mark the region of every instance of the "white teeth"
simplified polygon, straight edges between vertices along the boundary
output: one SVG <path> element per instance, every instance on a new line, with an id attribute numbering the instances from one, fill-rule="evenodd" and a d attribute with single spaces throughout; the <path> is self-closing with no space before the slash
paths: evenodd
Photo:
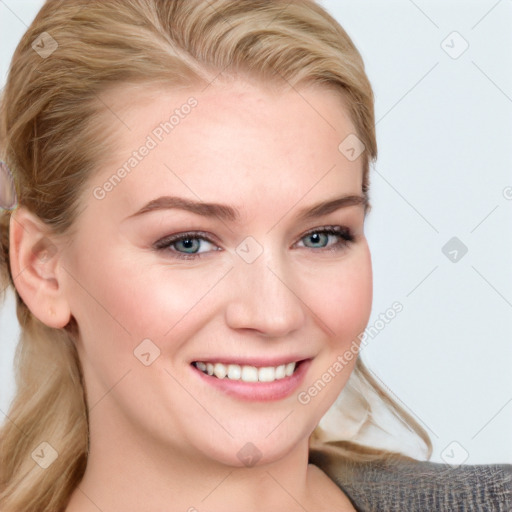
<path id="1" fill-rule="evenodd" d="M 242 366 L 241 380 L 245 382 L 257 382 L 258 380 L 258 371 L 256 367 L 252 366 Z"/>
<path id="2" fill-rule="evenodd" d="M 263 367 L 258 370 L 258 380 L 261 382 L 273 382 L 275 379 L 275 368 L 273 367 Z"/>
<path id="3" fill-rule="evenodd" d="M 277 379 L 281 379 L 285 377 L 286 375 L 285 371 L 286 365 L 285 366 L 284 364 L 277 367 L 276 366 L 275 373 L 275 378 Z"/>
<path id="4" fill-rule="evenodd" d="M 285 368 L 285 372 L 286 376 L 291 376 L 293 373 L 295 369 L 296 364 L 294 362 L 292 363 L 288 363 Z"/>
<path id="5" fill-rule="evenodd" d="M 228 364 L 228 378 L 232 380 L 240 380 L 241 378 L 241 367 L 238 365 L 234 364 L 230 364 L 229 366 Z"/>
<path id="6" fill-rule="evenodd" d="M 221 363 L 216 363 L 214 366 L 214 375 L 218 378 L 222 379 L 223 378 L 227 375 L 226 367 Z"/>
<path id="7" fill-rule="evenodd" d="M 280 365 L 276 367 L 258 367 L 245 365 L 216 363 L 215 364 L 198 361 L 194 365 L 204 373 L 221 379 L 226 378 L 232 380 L 240 380 L 244 382 L 271 382 L 285 378 L 290 376 L 294 373 L 296 366 L 295 362 Z"/>

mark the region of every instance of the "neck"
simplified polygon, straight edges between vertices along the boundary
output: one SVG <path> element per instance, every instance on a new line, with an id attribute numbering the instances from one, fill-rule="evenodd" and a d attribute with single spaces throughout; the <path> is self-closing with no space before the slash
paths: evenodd
<path id="1" fill-rule="evenodd" d="M 103 510 L 114 512 L 124 512 L 128 510 L 173 512 L 178 511 L 199 512 L 205 510 L 213 512 L 240 511 L 248 512 L 279 509 L 303 511 L 307 503 L 311 503 L 313 488 L 318 481 L 318 475 L 308 464 L 308 439 L 304 441 L 278 460 L 263 465 L 237 467 L 229 466 L 199 453 L 188 452 L 178 446 L 167 446 L 157 445 L 151 436 L 127 435 L 114 428 L 95 428 L 91 422 L 91 444 L 87 467 L 84 477 L 73 494 L 66 512 L 85 512 Z M 148 440 L 141 444 L 141 438 Z M 112 431 L 119 435 L 109 435 Z"/>

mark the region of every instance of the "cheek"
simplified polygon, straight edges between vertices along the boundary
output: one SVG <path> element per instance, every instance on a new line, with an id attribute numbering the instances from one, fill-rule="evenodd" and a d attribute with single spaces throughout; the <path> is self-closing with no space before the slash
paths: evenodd
<path id="1" fill-rule="evenodd" d="M 373 292 L 373 284 L 371 258 L 368 246 L 365 242 L 352 254 L 345 260 L 330 268 L 326 267 L 318 271 L 314 282 L 318 284 L 315 295 L 311 300 L 315 305 L 315 313 L 322 320 L 328 335 L 338 347 L 348 344 L 366 328 L 371 312 Z"/>
<path id="2" fill-rule="evenodd" d="M 97 260 L 89 259 L 76 266 L 74 271 L 78 282 L 74 282 L 71 309 L 78 322 L 86 352 L 96 352 L 96 358 L 113 358 L 118 368 L 134 363 L 133 350 L 145 339 L 150 339 L 163 350 L 169 339 L 173 339 L 172 350 L 178 350 L 181 341 L 186 339 L 186 331 L 192 323 L 202 322 L 210 315 L 205 303 L 212 300 L 215 295 L 215 288 L 229 269 L 223 266 L 179 267 L 165 266 L 162 261 L 138 263 L 137 258 L 122 257 L 118 254 L 105 252 Z M 87 287 L 80 284 L 87 283 Z"/>
<path id="3" fill-rule="evenodd" d="M 149 381 L 157 375 L 156 370 L 167 354 L 176 355 L 189 336 L 191 323 L 196 326 L 207 313 L 201 300 L 221 277 L 221 272 L 210 272 L 207 276 L 198 269 L 192 269 L 188 272 L 181 269 L 164 268 L 157 270 L 154 265 L 138 264 L 136 259 L 119 258 L 113 253 L 104 252 L 97 259 L 77 260 L 72 270 L 74 278 L 70 283 L 71 310 L 78 323 L 80 334 L 78 349 L 84 370 L 90 404 L 100 401 L 106 392 L 130 372 L 117 391 L 131 397 L 134 391 L 129 382 L 138 382 L 137 386 L 142 386 L 143 381 Z M 142 340 L 150 339 L 157 348 L 150 344 L 151 357 L 159 351 L 164 357 L 158 359 L 158 364 L 152 365 L 153 377 L 148 380 L 148 370 L 136 356 L 137 347 L 142 346 Z M 170 377 L 164 373 L 160 378 L 166 382 Z"/>
<path id="4" fill-rule="evenodd" d="M 358 350 L 361 342 L 359 336 L 366 328 L 371 312 L 373 288 L 371 258 L 368 246 L 365 242 L 352 254 L 334 267 L 329 269 L 324 267 L 321 272 L 317 272 L 318 283 L 323 282 L 322 292 L 310 297 L 311 303 L 316 304 L 315 315 L 320 320 L 318 324 L 324 326 L 326 340 L 312 367 L 309 378 L 304 383 L 297 396 L 298 402 L 305 407 L 310 420 L 311 432 L 317 425 L 320 420 L 335 401 L 344 387 L 353 371 L 357 360 Z"/>
<path id="5" fill-rule="evenodd" d="M 188 272 L 165 267 L 162 263 L 153 263 L 149 257 L 142 265 L 138 258 L 120 257 L 115 253 L 103 252 L 101 260 L 81 262 L 76 271 L 80 283 L 87 283 L 87 286 L 75 286 L 75 309 L 84 310 L 92 307 L 100 311 L 100 317 L 105 319 L 115 328 L 127 331 L 135 338 L 148 335 L 161 336 L 189 310 L 198 303 L 208 286 L 208 280 L 198 279 L 193 270 Z M 88 293 L 82 293 L 80 288 L 86 289 Z M 156 272 L 155 264 L 161 267 Z"/>
<path id="6" fill-rule="evenodd" d="M 359 335 L 366 327 L 371 313 L 373 294 L 373 285 L 371 261 L 369 251 L 366 251 L 364 255 L 357 263 L 347 270 L 346 278 L 340 284 L 338 302 L 340 306 L 333 314 L 334 319 L 339 318 L 339 323 L 336 327 L 341 331 L 345 325 L 352 330 L 352 335 Z"/>
<path id="7" fill-rule="evenodd" d="M 210 267 L 182 267 L 178 268 L 166 267 L 160 262 L 154 265 L 142 266 L 128 265 L 124 268 L 120 268 L 117 275 L 111 279 L 112 291 L 105 299 L 123 322 L 138 337 L 155 337 L 155 342 L 164 341 L 170 337 L 174 338 L 189 323 L 195 321 L 204 321 L 209 315 L 207 304 L 215 298 L 216 287 L 230 268 L 222 266 Z"/>

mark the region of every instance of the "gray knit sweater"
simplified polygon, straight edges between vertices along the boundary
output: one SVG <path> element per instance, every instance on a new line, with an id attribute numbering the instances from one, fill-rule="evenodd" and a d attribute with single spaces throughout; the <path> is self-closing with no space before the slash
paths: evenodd
<path id="1" fill-rule="evenodd" d="M 420 461 L 408 458 L 366 462 L 352 462 L 343 457 L 335 442 L 315 446 L 310 449 L 310 461 L 324 471 L 346 494 L 358 512 L 508 512 L 512 512 L 512 464 L 468 465 L 453 467 L 446 464 Z"/>

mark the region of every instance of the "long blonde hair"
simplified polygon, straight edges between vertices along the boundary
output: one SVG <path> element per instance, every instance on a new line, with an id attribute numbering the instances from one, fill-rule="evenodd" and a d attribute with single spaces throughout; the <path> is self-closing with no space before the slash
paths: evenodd
<path id="1" fill-rule="evenodd" d="M 264 83 L 285 82 L 294 87 L 310 83 L 333 87 L 344 95 L 359 138 L 364 142 L 362 193 L 368 195 L 370 163 L 377 157 L 372 89 L 360 55 L 346 32 L 324 9 L 311 0 L 171 0 L 50 0 L 44 5 L 16 48 L 1 102 L 0 121 L 0 155 L 12 171 L 19 204 L 33 212 L 56 233 L 69 233 L 78 214 L 78 201 L 100 157 L 108 152 L 108 141 L 95 121 L 105 109 L 98 95 L 123 82 L 160 84 L 168 87 L 209 83 L 220 73 L 230 77 L 242 72 Z M 63 510 L 85 471 L 88 451 L 88 419 L 83 378 L 75 344 L 79 329 L 74 319 L 63 329 L 49 328 L 34 316 L 17 293 L 9 262 L 9 234 L 10 210 L 0 211 L 0 290 L 13 287 L 21 332 L 16 354 L 16 393 L 0 434 L 0 507 L 3 512 Z M 385 393 L 358 357 L 354 375 L 424 441 L 430 455 L 432 448 L 427 434 L 413 418 Z M 58 458 L 45 470 L 36 464 L 31 455 L 42 442 L 48 442 L 57 452 Z M 367 457 L 367 452 L 349 443 L 344 456 L 351 458 Z M 36 51 L 42 37 L 44 50 Z M 385 450 L 376 451 L 376 456 L 386 456 Z"/>

